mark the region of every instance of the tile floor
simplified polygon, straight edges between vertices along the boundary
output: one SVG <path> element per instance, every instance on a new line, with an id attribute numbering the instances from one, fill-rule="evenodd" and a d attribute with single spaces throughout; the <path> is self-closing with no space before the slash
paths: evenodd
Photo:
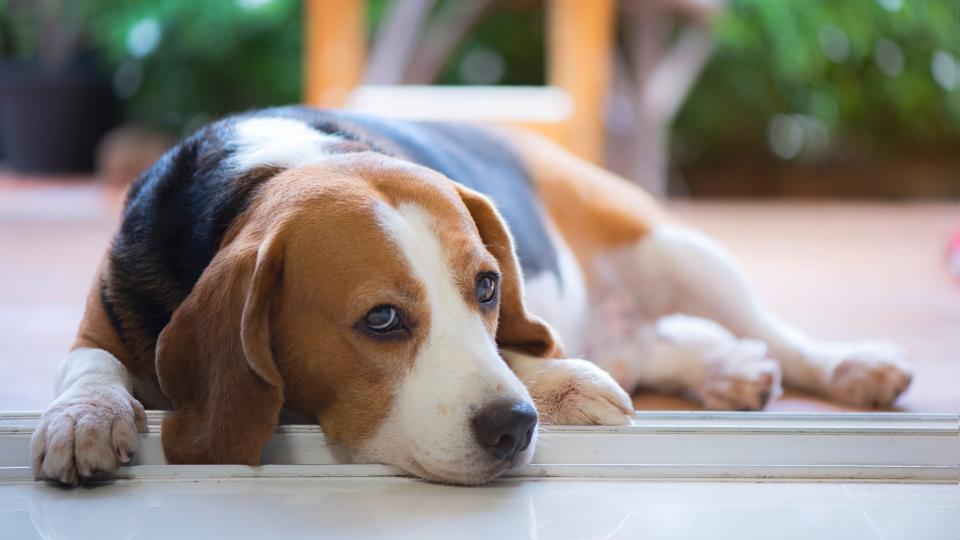
<path id="1" fill-rule="evenodd" d="M 411 479 L 384 478 L 314 478 L 306 479 L 119 481 L 111 485 L 66 491 L 39 483 L 0 483 L 0 538 L 24 540 L 35 538 L 181 538 L 349 538 L 430 539 L 435 538 L 578 539 L 690 539 L 957 540 L 960 536 L 960 489 L 957 485 L 915 484 L 864 484 L 604 481 L 587 479 L 503 480 L 472 488 L 434 485 Z"/>
<path id="2" fill-rule="evenodd" d="M 725 243 L 744 266 L 764 298 L 783 317 L 817 335 L 831 339 L 887 338 L 899 341 L 913 353 L 917 370 L 914 384 L 898 404 L 900 410 L 956 412 L 960 407 L 960 286 L 945 271 L 944 250 L 960 212 L 956 203 L 903 203 L 735 202 L 674 203 L 678 215 Z M 50 401 L 55 370 L 72 340 L 90 282 L 118 219 L 121 195 L 80 180 L 24 180 L 0 174 L 0 308 L 0 410 L 38 410 Z M 846 410 L 807 396 L 791 393 L 769 405 L 770 410 Z M 643 393 L 635 399 L 640 409 L 692 409 L 697 405 L 678 398 Z"/>

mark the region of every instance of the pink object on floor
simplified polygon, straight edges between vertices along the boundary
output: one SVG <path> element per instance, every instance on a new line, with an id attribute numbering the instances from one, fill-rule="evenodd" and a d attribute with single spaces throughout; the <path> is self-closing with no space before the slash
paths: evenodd
<path id="1" fill-rule="evenodd" d="M 960 223 L 958 223 L 947 249 L 947 262 L 950 273 L 956 278 L 960 279 Z"/>

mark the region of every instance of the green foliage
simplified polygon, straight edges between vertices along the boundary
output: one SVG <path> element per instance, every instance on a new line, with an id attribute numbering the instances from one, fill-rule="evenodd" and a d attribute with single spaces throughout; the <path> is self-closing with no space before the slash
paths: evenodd
<path id="1" fill-rule="evenodd" d="M 0 0 L 0 57 L 22 58 L 37 54 L 39 22 L 30 10 L 20 9 L 15 0 Z"/>
<path id="2" fill-rule="evenodd" d="M 124 101 L 127 115 L 133 120 L 174 132 L 191 129 L 212 117 L 249 108 L 296 102 L 300 97 L 302 41 L 300 0 L 167 0 L 155 2 L 136 0 L 64 0 L 58 6 L 56 31 L 70 34 L 68 25 L 78 25 L 82 37 L 79 49 L 96 52 Z M 7 29 L 0 40 L 7 47 L 0 54 L 24 58 L 35 56 L 49 39 L 40 35 L 39 3 L 0 0 L 0 32 Z M 156 39 L 145 39 L 151 46 L 139 51 L 132 44 L 136 28 L 145 24 Z"/>
<path id="3" fill-rule="evenodd" d="M 493 51 L 504 59 L 504 72 L 497 84 L 506 85 L 544 85 L 545 48 L 544 15 L 542 7 L 536 0 L 500 0 L 485 12 L 485 16 L 475 25 L 456 49 L 452 51 L 436 83 L 451 85 L 466 84 L 458 70 L 464 57 L 472 49 L 481 48 Z M 385 14 L 388 0 L 367 0 L 368 35 L 372 35 Z M 439 0 L 434 7 L 431 17 L 448 4 L 463 0 Z"/>
<path id="4" fill-rule="evenodd" d="M 755 151 L 766 147 L 768 123 L 775 114 L 797 114 L 818 120 L 827 128 L 834 153 L 849 151 L 956 151 L 960 146 L 960 92 L 941 88 L 931 74 L 931 61 L 938 49 L 960 57 L 960 3 L 955 0 L 904 0 L 898 9 L 889 12 L 877 0 L 808 0 L 798 1 L 732 0 L 725 15 L 716 23 L 717 51 L 679 117 L 675 132 L 681 147 L 693 148 L 707 156 L 738 151 Z M 882 40 L 893 42 L 902 54 L 902 70 L 889 76 L 875 61 L 877 45 Z M 846 54 L 832 60 L 828 56 L 830 40 L 839 30 L 846 39 Z"/>
<path id="5" fill-rule="evenodd" d="M 90 34 L 104 52 L 107 61 L 117 69 L 124 67 L 134 79 L 142 73 L 142 81 L 133 88 L 128 101 L 128 113 L 135 119 L 169 129 L 193 128 L 211 117 L 249 108 L 296 102 L 300 95 L 302 35 L 300 24 L 300 2 L 296 0 L 274 0 L 266 2 L 241 2 L 234 0 L 166 0 L 162 2 L 144 2 L 137 0 L 73 0 L 86 4 Z M 162 30 L 156 48 L 139 58 L 130 51 L 131 32 L 137 24 L 154 19 Z"/>
<path id="6" fill-rule="evenodd" d="M 829 150 L 903 151 L 960 149 L 960 92 L 943 90 L 931 76 L 931 58 L 939 49 L 960 57 L 960 0 L 902 0 L 900 8 L 889 12 L 880 3 L 897 4 L 893 0 L 729 0 L 727 9 L 716 25 L 717 51 L 679 117 L 676 126 L 677 149 L 693 157 L 727 154 L 740 150 L 760 155 L 768 154 L 767 130 L 773 115 L 799 115 L 818 122 L 829 135 Z M 192 128 L 209 118 L 237 110 L 294 102 L 300 100 L 302 49 L 301 0 L 61 0 L 64 24 L 81 24 L 87 46 L 99 53 L 123 98 L 129 118 L 173 131 Z M 544 16 L 536 1 L 500 2 L 453 53 L 438 81 L 444 84 L 462 84 L 459 67 L 465 54 L 478 47 L 493 51 L 503 57 L 505 70 L 499 84 L 542 84 L 544 77 Z M 0 0 L 0 55 L 28 56 L 37 52 L 39 17 L 30 11 L 39 4 L 31 0 Z M 894 76 L 886 74 L 875 61 L 875 51 L 881 39 L 894 43 L 902 55 L 903 69 Z M 161 34 L 154 48 L 136 55 L 131 48 L 131 33 L 145 21 L 154 21 Z M 838 31 L 848 43 L 841 62 L 827 58 L 821 45 L 824 36 L 836 38 Z M 369 0 L 368 23 L 370 33 L 382 17 L 387 0 Z"/>
<path id="7" fill-rule="evenodd" d="M 296 0 L 169 0 L 146 2 L 139 0 L 61 0 L 57 19 L 61 26 L 79 24 L 85 47 L 96 52 L 119 90 L 129 119 L 173 132 L 188 131 L 211 118 L 235 111 L 299 101 L 302 76 L 302 1 Z M 439 81 L 446 84 L 460 84 L 457 67 L 464 54 L 476 46 L 495 50 L 506 59 L 502 84 L 541 84 L 543 79 L 543 15 L 535 5 L 516 7 L 506 2 L 494 8 L 453 54 Z M 0 56 L 34 57 L 45 42 L 40 35 L 39 5 L 31 0 L 0 0 Z M 148 52 L 136 55 L 130 44 L 137 25 L 147 21 L 160 31 L 159 41 Z M 386 0 L 368 1 L 368 32 L 371 36 L 385 10 Z"/>
<path id="8" fill-rule="evenodd" d="M 543 85 L 545 80 L 545 53 L 544 12 L 536 6 L 523 5 L 513 6 L 509 2 L 497 6 L 483 19 L 476 26 L 451 56 L 439 78 L 438 84 L 463 84 L 458 69 L 465 54 L 472 49 L 479 47 L 494 51 L 504 59 L 504 74 L 497 84 L 510 85 Z"/>

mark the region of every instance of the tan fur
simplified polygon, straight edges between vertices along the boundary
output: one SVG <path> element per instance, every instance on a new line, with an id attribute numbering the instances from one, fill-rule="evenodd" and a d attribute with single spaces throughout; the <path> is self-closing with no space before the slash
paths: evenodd
<path id="1" fill-rule="evenodd" d="M 259 450 L 273 431 L 283 400 L 283 384 L 276 369 L 270 347 L 267 326 L 268 295 L 276 279 L 281 250 L 276 239 L 259 235 L 273 233 L 245 226 L 215 257 L 194 287 L 192 292 L 176 311 L 158 339 L 156 361 L 159 384 L 177 410 L 163 420 L 164 450 L 168 461 L 175 463 L 199 463 L 214 462 L 255 464 L 259 462 Z"/>
<path id="2" fill-rule="evenodd" d="M 112 325 L 106 312 L 101 299 L 101 279 L 105 279 L 109 263 L 106 256 L 98 268 L 97 277 L 92 284 L 88 294 L 83 317 L 79 326 L 77 335 L 70 350 L 82 348 L 97 348 L 109 351 L 122 362 L 126 365 L 131 357 L 130 353 Z"/>
<path id="3" fill-rule="evenodd" d="M 547 326 L 526 311 L 522 303 L 520 273 L 506 226 L 488 199 L 432 171 L 380 155 L 360 153 L 334 157 L 324 163 L 285 171 L 266 182 L 226 233 L 220 249 L 157 339 L 155 358 L 129 353 L 111 326 L 99 299 L 100 281 L 95 282 L 77 345 L 109 350 L 136 375 L 155 380 L 176 410 L 163 421 L 163 441 L 166 458 L 173 463 L 259 463 L 260 450 L 274 430 L 282 406 L 315 417 L 330 436 L 355 449 L 374 433 L 392 405 L 393 389 L 412 365 L 424 334 L 404 342 L 379 342 L 358 334 L 353 327 L 375 304 L 394 303 L 403 307 L 415 329 L 431 327 L 424 284 L 418 282 L 376 219 L 377 206 L 414 202 L 444 226 L 438 232 L 462 294 L 474 305 L 475 276 L 482 270 L 502 273 L 500 311 L 483 314 L 490 332 L 496 334 L 500 346 L 546 356 L 558 355 L 559 348 Z M 126 336 L 144 350 L 150 336 Z M 108 266 L 101 273 L 111 295 Z M 140 373 L 153 364 L 157 372 Z"/>
<path id="4" fill-rule="evenodd" d="M 301 192 L 304 201 L 298 205 L 314 207 L 316 211 L 303 211 L 289 224 L 283 286 L 274 313 L 275 342 L 283 379 L 289 382 L 286 393 L 290 408 L 315 416 L 329 435 L 354 448 L 374 432 L 390 408 L 396 383 L 410 368 L 424 336 L 414 331 L 415 340 L 379 343 L 357 334 L 352 327 L 373 306 L 389 302 L 404 307 L 415 329 L 429 328 L 431 314 L 426 308 L 426 293 L 399 256 L 398 250 L 377 227 L 374 215 L 376 204 L 391 204 L 368 178 L 377 178 L 369 167 L 346 172 L 321 165 L 289 171 L 275 179 L 271 186 L 280 193 Z"/>
<path id="5" fill-rule="evenodd" d="M 562 349 L 557 338 L 549 327 L 536 316 L 526 311 L 522 301 L 522 283 L 519 265 L 514 254 L 513 242 L 508 229 L 490 201 L 485 196 L 462 186 L 458 186 L 462 198 L 470 212 L 486 247 L 500 261 L 501 282 L 500 321 L 496 336 L 499 346 L 537 356 L 547 358 L 556 358 L 562 356 Z"/>
<path id="6" fill-rule="evenodd" d="M 543 138 L 524 131 L 503 129 L 501 133 L 511 141 L 527 167 L 550 218 L 568 243 L 589 280 L 597 253 L 636 243 L 648 233 L 655 225 L 668 219 L 666 212 L 652 197 L 632 183 L 584 160 Z"/>

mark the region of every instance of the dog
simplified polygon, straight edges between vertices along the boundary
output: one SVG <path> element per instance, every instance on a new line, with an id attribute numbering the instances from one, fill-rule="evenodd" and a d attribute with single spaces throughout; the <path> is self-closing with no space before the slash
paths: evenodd
<path id="1" fill-rule="evenodd" d="M 381 119 L 350 112 L 284 107 L 238 114 L 212 123 L 176 145 L 130 187 L 121 223 L 91 289 L 75 343 L 62 368 L 55 401 L 43 415 L 31 442 L 34 475 L 68 485 L 109 474 L 132 457 L 145 424 L 144 407 L 170 410 L 161 424 L 163 449 L 169 463 L 235 463 L 255 466 L 283 411 L 292 411 L 316 422 L 358 462 L 383 462 L 430 481 L 480 484 L 531 460 L 539 424 L 626 425 L 635 414 L 627 391 L 641 386 L 689 394 L 710 409 L 759 410 L 787 384 L 839 402 L 865 407 L 890 405 L 911 381 L 911 371 L 902 349 L 886 343 L 823 344 L 781 321 L 763 306 L 730 257 L 710 239 L 680 224 L 638 187 L 532 134 L 504 128 Z"/>

